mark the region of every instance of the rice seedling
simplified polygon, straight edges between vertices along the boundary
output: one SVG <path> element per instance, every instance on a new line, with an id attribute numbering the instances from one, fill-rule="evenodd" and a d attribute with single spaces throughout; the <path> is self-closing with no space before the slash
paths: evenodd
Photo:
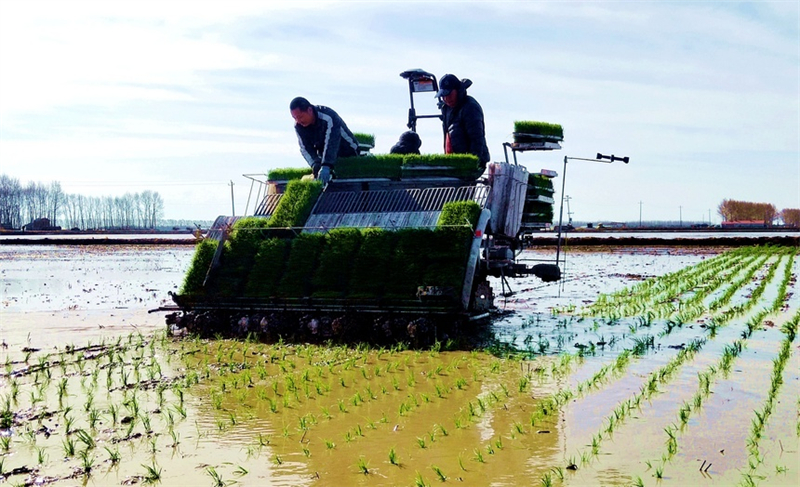
<path id="1" fill-rule="evenodd" d="M 334 442 L 326 439 L 324 442 L 326 446 L 327 449 L 330 450 L 334 449 L 336 446 Z"/>
<path id="2" fill-rule="evenodd" d="M 151 419 L 149 415 L 144 413 L 139 416 L 139 419 L 142 425 L 145 432 L 148 433 L 152 432 L 151 423 Z"/>
<path id="3" fill-rule="evenodd" d="M 75 445 L 75 441 L 70 437 L 68 436 L 62 440 L 62 445 L 65 457 L 74 457 L 76 450 Z"/>
<path id="4" fill-rule="evenodd" d="M 43 465 L 47 461 L 47 457 L 46 450 L 44 447 L 38 448 L 37 446 L 36 450 L 37 454 L 37 462 L 39 465 Z"/>
<path id="5" fill-rule="evenodd" d="M 415 487 L 428 487 L 430 486 L 426 482 L 418 470 L 416 474 L 414 483 Z"/>
<path id="6" fill-rule="evenodd" d="M 127 427 L 126 432 L 126 437 L 130 437 L 132 435 L 133 431 L 134 430 L 137 423 L 137 421 L 135 417 L 128 417 Z"/>
<path id="7" fill-rule="evenodd" d="M 365 460 L 363 456 L 361 456 L 357 461 L 357 467 L 360 473 L 366 475 L 370 473 L 368 466 L 368 464 Z"/>
<path id="8" fill-rule="evenodd" d="M 11 436 L 7 436 L 3 435 L 4 436 L 0 436 L 0 449 L 4 452 L 8 452 L 10 451 L 11 441 Z"/>
<path id="9" fill-rule="evenodd" d="M 88 433 L 84 430 L 80 429 L 74 432 L 80 442 L 82 442 L 86 447 L 86 449 L 93 449 L 96 447 L 96 443 L 93 437 Z"/>
<path id="10" fill-rule="evenodd" d="M 599 434 L 592 437 L 591 448 L 591 450 L 593 455 L 597 455 L 599 451 L 600 444 L 602 440 L 602 438 Z"/>
<path id="11" fill-rule="evenodd" d="M 121 460 L 121 456 L 120 453 L 118 449 L 112 450 L 108 447 L 104 447 L 108 454 L 110 456 L 109 457 L 108 461 L 113 465 L 119 464 Z"/>
<path id="12" fill-rule="evenodd" d="M 474 449 L 474 459 L 479 463 L 485 463 L 485 460 L 482 453 L 480 449 Z"/>
<path id="13" fill-rule="evenodd" d="M 212 487 L 224 487 L 227 485 L 220 475 L 213 466 L 207 466 L 206 469 L 206 473 L 211 477 L 212 481 Z"/>
<path id="14" fill-rule="evenodd" d="M 217 410 L 221 410 L 222 408 L 223 396 L 224 395 L 216 393 L 212 393 L 211 397 L 212 407 Z"/>
<path id="15" fill-rule="evenodd" d="M 89 475 L 92 470 L 94 466 L 95 460 L 95 456 L 90 454 L 88 450 L 84 450 L 79 454 L 81 461 L 81 467 L 84 475 Z"/>
<path id="16" fill-rule="evenodd" d="M 171 445 L 169 446 L 172 448 L 177 448 L 177 447 L 180 443 L 180 435 L 173 430 L 170 430 L 170 434 L 172 439 L 173 440 Z"/>
<path id="17" fill-rule="evenodd" d="M 437 466 L 432 464 L 431 468 L 436 474 L 440 481 L 445 482 L 447 479 L 447 477 L 442 470 Z"/>
<path id="18" fill-rule="evenodd" d="M 150 465 L 140 464 L 145 470 L 145 474 L 143 477 L 143 482 L 147 484 L 153 484 L 158 482 L 161 480 L 162 468 L 154 462 Z"/>

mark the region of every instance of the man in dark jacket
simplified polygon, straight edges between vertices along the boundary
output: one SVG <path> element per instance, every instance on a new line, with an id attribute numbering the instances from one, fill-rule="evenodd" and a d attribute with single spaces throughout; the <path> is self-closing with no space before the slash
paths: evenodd
<path id="1" fill-rule="evenodd" d="M 440 79 L 437 95 L 443 103 L 442 108 L 442 115 L 444 138 L 444 150 L 446 154 L 455 153 L 469 153 L 478 157 L 481 168 L 485 168 L 486 164 L 491 160 L 485 137 L 484 115 L 481 106 L 473 97 L 467 95 L 466 90 L 472 83 L 468 80 L 460 80 L 452 74 L 446 74 Z"/>
<path id="2" fill-rule="evenodd" d="M 420 154 L 421 140 L 418 134 L 413 131 L 406 131 L 401 135 L 397 144 L 393 145 L 390 150 L 390 154 Z"/>
<path id="3" fill-rule="evenodd" d="M 358 155 L 358 144 L 352 133 L 338 114 L 330 108 L 319 105 L 313 106 L 304 97 L 296 97 L 290 103 L 290 112 L 296 123 L 295 128 L 298 138 L 301 153 L 311 167 L 315 178 L 325 183 L 329 181 L 337 158 L 354 156 Z"/>

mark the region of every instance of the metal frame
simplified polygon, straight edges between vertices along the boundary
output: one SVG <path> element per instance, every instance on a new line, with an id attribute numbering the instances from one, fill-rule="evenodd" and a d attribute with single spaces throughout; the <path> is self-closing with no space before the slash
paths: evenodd
<path id="1" fill-rule="evenodd" d="M 441 119 L 441 115 L 417 115 L 414 103 L 413 94 L 417 92 L 424 92 L 429 93 L 432 91 L 419 91 L 415 90 L 414 83 L 423 79 L 432 81 L 433 88 L 432 92 L 434 93 L 438 92 L 438 84 L 435 75 L 420 69 L 418 69 L 405 71 L 399 75 L 408 80 L 409 88 L 410 107 L 408 114 L 408 120 L 407 127 L 412 131 L 416 132 L 416 123 L 418 119 L 427 118 L 432 118 Z"/>
<path id="2" fill-rule="evenodd" d="M 567 161 L 572 160 L 576 160 L 592 162 L 608 163 L 609 164 L 615 161 L 621 161 L 627 164 L 629 160 L 628 156 L 620 158 L 614 155 L 606 156 L 598 152 L 595 159 L 572 157 L 565 156 L 564 159 L 562 179 L 562 185 L 559 220 L 559 225 L 557 237 L 557 244 L 556 263 L 559 263 L 560 252 L 561 248 L 561 238 L 563 223 L 563 213 L 565 189 Z"/>
<path id="3" fill-rule="evenodd" d="M 260 198 L 262 189 L 263 188 L 265 195 L 266 193 L 267 179 L 268 175 L 264 173 L 256 173 L 252 174 L 243 174 L 243 176 L 251 180 L 251 184 L 249 192 L 245 209 L 243 215 L 247 217 L 247 212 L 249 208 L 250 200 L 252 195 L 254 183 L 258 182 L 259 184 L 255 201 L 259 202 L 262 199 Z M 254 206 L 254 215 L 258 215 L 256 208 L 257 203 Z M 263 181 L 258 177 L 263 175 Z"/>

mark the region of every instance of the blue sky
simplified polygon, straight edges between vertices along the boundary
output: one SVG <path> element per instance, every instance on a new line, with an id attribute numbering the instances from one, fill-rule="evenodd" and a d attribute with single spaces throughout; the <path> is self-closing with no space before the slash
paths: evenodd
<path id="1" fill-rule="evenodd" d="M 376 134 L 376 153 L 386 153 L 405 129 L 408 106 L 407 84 L 398 74 L 413 67 L 474 80 L 469 92 L 483 105 L 492 160 L 504 160 L 502 143 L 511 140 L 514 120 L 540 120 L 564 125 L 565 138 L 562 151 L 519 154 L 519 161 L 532 171 L 547 168 L 562 172 L 564 157 L 593 157 L 597 152 L 630 156 L 630 165 L 570 161 L 565 186 L 575 221 L 628 221 L 643 220 L 719 220 L 716 210 L 723 198 L 775 204 L 777 209 L 800 208 L 800 8 L 797 1 L 777 2 L 236 2 L 170 1 L 60 2 L 3 0 L 0 4 L 0 171 L 21 181 L 60 182 L 67 193 L 115 195 L 152 189 L 164 196 L 166 218 L 209 219 L 231 212 L 229 180 L 234 182 L 237 214 L 244 210 L 250 183 L 242 174 L 265 173 L 274 167 L 303 167 L 287 104 L 297 95 L 336 109 L 353 131 Z M 423 153 L 441 153 L 441 126 L 433 120 L 419 122 Z M 435 113 L 434 97 L 416 95 L 415 102 L 419 113 Z"/>

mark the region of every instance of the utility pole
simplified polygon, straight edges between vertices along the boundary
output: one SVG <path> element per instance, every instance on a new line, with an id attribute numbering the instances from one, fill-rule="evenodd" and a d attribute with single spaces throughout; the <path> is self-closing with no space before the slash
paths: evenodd
<path id="1" fill-rule="evenodd" d="M 231 199 L 232 211 L 232 215 L 230 216 L 235 216 L 234 196 L 234 188 L 233 190 L 234 183 L 231 179 L 229 184 L 231 188 Z"/>
<path id="2" fill-rule="evenodd" d="M 573 212 L 571 212 L 570 206 L 570 202 L 571 198 L 569 195 L 565 195 L 565 199 L 567 204 L 568 224 L 569 225 L 573 224 L 572 223 L 572 218 Z"/>
<path id="3" fill-rule="evenodd" d="M 682 227 L 682 206 L 679 206 L 679 227 L 683 228 Z"/>
<path id="4" fill-rule="evenodd" d="M 639 226 L 641 229 L 642 225 L 642 202 L 640 199 L 639 206 Z"/>

